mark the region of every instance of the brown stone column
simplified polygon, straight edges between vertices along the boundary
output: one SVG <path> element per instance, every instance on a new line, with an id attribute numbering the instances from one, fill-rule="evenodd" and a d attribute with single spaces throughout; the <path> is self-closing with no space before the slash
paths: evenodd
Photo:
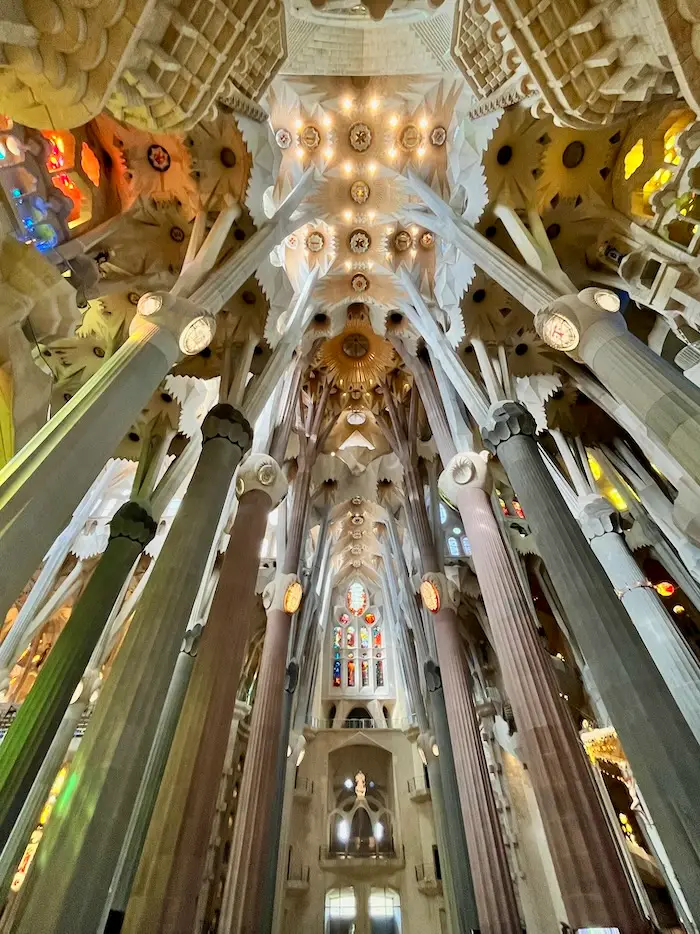
<path id="1" fill-rule="evenodd" d="M 441 490 L 460 510 L 488 617 L 509 700 L 512 705 L 562 897 L 567 914 L 566 922 L 574 928 L 616 927 L 626 934 L 648 930 L 631 890 L 613 838 L 599 802 L 592 774 L 567 707 L 560 696 L 551 664 L 535 630 L 533 615 L 502 539 L 485 488 L 488 478 L 484 457 L 466 452 L 453 458 L 441 478 Z"/>
<path id="2" fill-rule="evenodd" d="M 267 624 L 253 711 L 232 847 L 229 871 L 219 925 L 220 934 L 258 934 L 260 910 L 259 899 L 270 854 L 269 850 L 270 806 L 277 784 L 276 768 L 279 733 L 282 726 L 282 703 L 291 615 L 283 610 L 283 599 L 288 583 L 296 578 L 292 575 L 282 575 L 274 582 L 274 600 L 268 611 Z"/>
<path id="3" fill-rule="evenodd" d="M 478 910 L 481 934 L 520 934 L 521 923 L 481 736 L 473 703 L 472 683 L 459 632 L 456 611 L 448 592 L 448 581 L 442 574 L 426 574 L 422 589 L 428 610 L 436 605 L 425 599 L 431 592 L 437 595 L 437 610 L 433 616 L 435 637 L 461 803 L 462 813 Z"/>
<path id="4" fill-rule="evenodd" d="M 192 934 L 209 840 L 243 661 L 249 634 L 249 619 L 254 607 L 260 549 L 269 513 L 286 492 L 286 483 L 276 462 L 266 454 L 250 455 L 238 470 L 236 485 L 239 503 L 212 607 L 202 635 L 189 686 L 161 785 L 126 914 L 123 930 L 125 934 L 147 930 L 153 934 Z"/>

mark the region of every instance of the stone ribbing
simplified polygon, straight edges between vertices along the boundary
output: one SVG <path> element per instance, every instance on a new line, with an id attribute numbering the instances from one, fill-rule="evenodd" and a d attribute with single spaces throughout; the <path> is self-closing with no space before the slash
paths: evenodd
<path id="1" fill-rule="evenodd" d="M 22 898 L 15 934 L 54 934 L 97 930 L 103 912 L 172 675 L 234 472 L 252 439 L 249 425 L 230 405 L 217 405 L 206 418 L 203 427 L 204 442 L 200 459 L 108 678 L 51 819 Z"/>
<path id="2" fill-rule="evenodd" d="M 530 610 L 502 540 L 487 494 L 482 489 L 465 486 L 459 491 L 458 505 L 470 546 L 507 694 L 512 706 L 526 758 L 528 770 L 542 819 L 569 925 L 575 928 L 616 927 L 626 934 L 645 930 L 599 800 L 591 772 L 572 720 L 559 693 L 552 667 L 536 632 Z"/>
<path id="3" fill-rule="evenodd" d="M 253 612 L 260 551 L 271 501 L 263 490 L 252 490 L 241 497 L 215 595 L 198 650 L 198 654 L 164 774 L 125 919 L 123 934 L 145 930 L 170 934 L 192 934 L 208 845 L 207 830 L 212 824 L 249 631 L 249 620 Z"/>
<path id="4" fill-rule="evenodd" d="M 136 502 L 127 502 L 116 513 L 111 522 L 109 542 L 85 589 L 42 667 L 37 678 L 0 747 L 0 846 L 4 846 L 83 674 L 126 579 L 143 548 L 154 537 L 157 526 L 149 512 Z"/>
<path id="5" fill-rule="evenodd" d="M 536 448 L 534 419 L 518 404 L 507 402 L 496 407 L 483 437 L 490 449 L 497 453 L 524 510 L 539 551 L 605 704 L 694 916 L 700 917 L 700 812 L 696 806 L 700 782 L 700 748 L 663 679 L 577 523 L 564 502 Z"/>
<path id="6" fill-rule="evenodd" d="M 451 607 L 442 607 L 434 617 L 434 630 L 460 797 L 462 813 L 480 924 L 481 934 L 517 934 L 522 928 L 484 750 L 473 702 L 471 679 L 459 634 L 456 613 Z"/>

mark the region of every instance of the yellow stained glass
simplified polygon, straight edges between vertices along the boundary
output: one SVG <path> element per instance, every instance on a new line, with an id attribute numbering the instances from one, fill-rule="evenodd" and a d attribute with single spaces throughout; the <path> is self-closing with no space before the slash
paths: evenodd
<path id="1" fill-rule="evenodd" d="M 626 154 L 624 158 L 624 175 L 625 179 L 629 179 L 640 166 L 644 159 L 644 149 L 643 140 L 640 138 Z"/>

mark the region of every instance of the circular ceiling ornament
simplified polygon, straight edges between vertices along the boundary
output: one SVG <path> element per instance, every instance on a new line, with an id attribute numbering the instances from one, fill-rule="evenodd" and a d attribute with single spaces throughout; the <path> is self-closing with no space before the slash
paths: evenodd
<path id="1" fill-rule="evenodd" d="M 426 249 L 429 249 L 433 247 L 435 243 L 435 235 L 430 231 L 424 231 L 419 240 L 421 246 Z"/>
<path id="2" fill-rule="evenodd" d="M 179 338 L 179 345 L 182 352 L 186 355 L 194 355 L 199 353 L 209 345 L 214 336 L 216 329 L 216 322 L 214 317 L 210 315 L 203 315 L 192 320 L 182 331 Z"/>
<path id="3" fill-rule="evenodd" d="M 318 253 L 322 251 L 325 244 L 325 239 L 322 233 L 318 229 L 310 232 L 306 239 L 306 248 L 312 253 Z"/>
<path id="4" fill-rule="evenodd" d="M 170 237 L 174 242 L 179 243 L 184 242 L 185 238 L 185 232 L 181 227 L 177 226 L 170 227 Z"/>
<path id="5" fill-rule="evenodd" d="M 355 555 L 359 555 L 361 554 L 363 550 L 362 546 L 356 545 L 355 545 L 351 547 L 351 554 Z"/>
<path id="6" fill-rule="evenodd" d="M 437 613 L 440 608 L 440 597 L 438 589 L 432 581 L 428 580 L 424 580 L 420 586 L 420 591 L 423 602 L 427 610 L 432 613 Z"/>
<path id="7" fill-rule="evenodd" d="M 395 250 L 400 253 L 404 252 L 411 248 L 414 240 L 408 230 L 400 230 L 395 234 L 393 242 Z"/>
<path id="8" fill-rule="evenodd" d="M 345 338 L 342 345 L 342 349 L 346 356 L 355 359 L 360 359 L 366 356 L 370 348 L 369 340 L 364 334 L 358 333 L 352 333 Z"/>
<path id="9" fill-rule="evenodd" d="M 292 143 L 292 134 L 285 128 L 279 128 L 275 134 L 275 139 L 279 148 L 285 150 L 289 149 Z"/>
<path id="10" fill-rule="evenodd" d="M 360 525 L 364 524 L 364 517 L 360 515 L 353 515 L 351 521 L 353 525 Z"/>
<path id="11" fill-rule="evenodd" d="M 370 196 L 370 187 L 366 181 L 362 180 L 356 180 L 352 185 L 350 189 L 350 195 L 353 201 L 358 204 L 365 204 L 368 200 Z"/>
<path id="12" fill-rule="evenodd" d="M 362 563 L 358 560 L 353 560 L 352 563 L 352 567 L 356 569 L 360 568 Z"/>
<path id="13" fill-rule="evenodd" d="M 309 151 L 313 151 L 317 149 L 321 141 L 321 135 L 318 129 L 310 124 L 303 128 L 299 137 L 300 143 Z"/>
<path id="14" fill-rule="evenodd" d="M 363 501 L 361 496 L 353 496 L 351 500 L 351 504 L 357 506 L 361 505 Z"/>
<path id="15" fill-rule="evenodd" d="M 577 348 L 580 338 L 580 332 L 574 323 L 569 318 L 557 313 L 552 313 L 544 321 L 541 328 L 541 334 L 546 343 L 555 349 L 565 352 L 569 352 Z"/>
<path id="16" fill-rule="evenodd" d="M 358 273 L 353 276 L 351 280 L 351 285 L 354 291 L 358 293 L 364 293 L 369 287 L 369 280 L 364 274 Z"/>
<path id="17" fill-rule="evenodd" d="M 430 137 L 431 144 L 439 148 L 445 144 L 447 136 L 447 132 L 445 128 L 441 126 L 435 126 L 431 132 Z"/>
<path id="18" fill-rule="evenodd" d="M 171 167 L 171 156 L 166 148 L 159 144 L 151 144 L 147 151 L 147 159 L 152 168 L 156 171 L 162 173 L 166 172 Z"/>
<path id="19" fill-rule="evenodd" d="M 290 234 L 285 241 L 286 245 L 289 249 L 296 250 L 299 244 L 299 240 L 296 234 Z"/>
<path id="20" fill-rule="evenodd" d="M 357 540 L 361 539 L 364 533 L 360 530 L 352 530 L 351 533 L 351 537 L 353 540 Z"/>
<path id="21" fill-rule="evenodd" d="M 399 135 L 399 144 L 403 150 L 410 152 L 418 148 L 422 141 L 422 135 L 418 127 L 413 124 L 409 124 L 404 127 Z"/>
<path id="22" fill-rule="evenodd" d="M 349 130 L 349 142 L 351 147 L 354 151 L 362 153 L 368 150 L 372 142 L 372 132 L 369 126 L 361 121 L 352 125 Z"/>
<path id="23" fill-rule="evenodd" d="M 369 249 L 371 245 L 371 239 L 368 233 L 362 229 L 356 229 L 350 234 L 349 241 L 349 245 L 350 249 L 353 253 L 360 254 L 366 253 Z"/>

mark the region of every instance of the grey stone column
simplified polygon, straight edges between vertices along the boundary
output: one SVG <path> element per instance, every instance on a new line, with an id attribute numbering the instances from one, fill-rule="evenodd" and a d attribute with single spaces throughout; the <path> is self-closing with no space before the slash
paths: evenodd
<path id="1" fill-rule="evenodd" d="M 700 743 L 700 664 L 632 555 L 620 533 L 619 516 L 607 500 L 597 497 L 581 508 L 581 525 L 594 553 L 599 560 L 680 709 L 684 715 L 698 742 Z"/>
<path id="2" fill-rule="evenodd" d="M 129 628 L 86 731 L 36 857 L 34 869 L 24 888 L 15 934 L 67 934 L 96 931 L 108 899 L 108 895 L 179 652 L 235 468 L 250 445 L 252 433 L 246 421 L 230 405 L 215 405 L 203 423 L 204 443 L 200 459 L 149 580 L 137 606 Z"/>
<path id="3" fill-rule="evenodd" d="M 168 311 L 168 315 L 136 316 L 127 341 L 76 394 L 28 443 L 0 472 L 0 618 L 4 618 L 9 607 L 70 518 L 73 510 L 109 458 L 153 392 L 182 353 L 197 353 L 213 336 L 214 322 L 188 301 L 178 300 Z M 201 322 L 208 330 L 208 338 L 190 342 Z"/>
<path id="4" fill-rule="evenodd" d="M 459 793 L 440 670 L 432 659 L 425 663 L 425 676 L 435 734 L 440 755 L 439 776 L 446 829 L 446 841 L 451 883 L 454 891 L 456 920 L 460 934 L 479 931 L 479 920 L 466 841 L 464 834 Z"/>
<path id="5" fill-rule="evenodd" d="M 541 459 L 536 443 L 534 419 L 520 404 L 505 402 L 493 407 L 488 425 L 481 434 L 490 450 L 498 456 L 523 507 L 539 551 L 560 598 L 575 637 L 588 664 L 660 834 L 694 916 L 700 918 L 700 811 L 696 805 L 700 782 L 700 748 L 644 644 Z"/>
<path id="6" fill-rule="evenodd" d="M 140 553 L 155 534 L 157 526 L 149 511 L 136 502 L 129 501 L 116 512 L 111 522 L 109 542 L 82 595 L 73 610 L 0 747 L 0 846 L 4 846 L 13 826 L 100 637 L 115 602 Z"/>
<path id="7" fill-rule="evenodd" d="M 279 502 L 286 491 L 286 483 L 276 462 L 266 454 L 250 455 L 239 471 L 237 483 L 240 499 L 218 583 L 166 767 L 125 918 L 124 933 L 142 931 L 192 934 L 208 846 L 208 832 L 212 823 L 249 631 L 249 620 L 256 602 L 255 590 L 260 550 L 270 509 Z"/>

